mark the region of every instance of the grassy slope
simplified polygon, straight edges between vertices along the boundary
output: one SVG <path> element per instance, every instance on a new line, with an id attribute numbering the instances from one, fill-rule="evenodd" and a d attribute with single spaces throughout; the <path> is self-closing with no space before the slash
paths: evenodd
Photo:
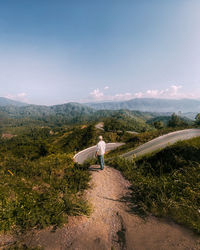
<path id="1" fill-rule="evenodd" d="M 1 178 L 0 185 L 0 231 L 21 230 L 25 230 L 33 228 L 43 228 L 50 225 L 61 225 L 66 222 L 68 215 L 86 214 L 90 211 L 87 204 L 80 196 L 88 186 L 90 175 L 87 164 L 83 166 L 74 163 L 72 159 L 75 151 L 81 150 L 95 144 L 98 136 L 102 131 L 96 130 L 93 125 L 81 126 L 56 127 L 52 128 L 48 127 L 19 127 L 13 128 L 17 136 L 9 140 L 0 139 L 0 155 L 1 159 L 0 166 L 0 174 Z M 114 140 L 118 137 L 117 133 L 111 133 L 105 132 L 103 134 L 106 140 Z"/>
<path id="2" fill-rule="evenodd" d="M 172 146 L 168 147 L 161 151 L 149 156 L 147 156 L 135 162 L 133 161 L 128 161 L 121 158 L 117 158 L 113 160 L 110 160 L 109 164 L 121 171 L 127 179 L 129 179 L 132 184 L 132 197 L 133 203 L 137 205 L 137 211 L 145 213 L 149 212 L 157 216 L 162 216 L 171 218 L 177 222 L 183 224 L 197 232 L 200 233 L 200 153 L 200 137 L 186 141 L 179 142 Z"/>
<path id="3" fill-rule="evenodd" d="M 57 122 L 52 121 L 52 126 L 41 126 L 44 122 L 43 120 L 33 122 L 28 119 L 27 126 L 17 124 L 22 122 L 12 118 L 13 124 L 1 127 L 1 133 L 6 129 L 13 134 L 18 135 L 10 140 L 1 140 L 0 154 L 1 160 L 1 166 L 0 171 L 2 178 L 0 184 L 0 230 L 9 230 L 14 228 L 18 228 L 22 230 L 34 227 L 43 227 L 54 224 L 61 224 L 65 221 L 68 214 L 77 213 L 86 213 L 88 209 L 87 205 L 82 200 L 78 198 L 79 193 L 83 191 L 87 187 L 89 179 L 89 174 L 86 167 L 81 167 L 73 163 L 72 156 L 75 152 L 96 144 L 96 139 L 99 134 L 103 134 L 106 141 L 127 141 L 128 146 L 142 143 L 153 136 L 156 137 L 157 133 L 143 133 L 139 136 L 139 140 L 133 136 L 122 131 L 105 131 L 95 130 L 93 125 L 78 125 L 74 126 L 68 125 L 56 126 Z M 150 114 L 142 114 L 139 112 L 118 111 L 120 112 L 114 112 L 113 116 L 122 119 L 128 116 L 133 122 L 133 126 L 143 123 L 144 119 L 149 119 Z M 111 114 L 107 111 L 101 111 L 100 116 L 105 115 L 105 117 Z M 66 105 L 59 107 L 61 113 L 65 112 Z M 75 105 L 70 106 L 72 112 Z M 77 112 L 81 108 L 77 105 Z M 125 127 L 129 124 L 125 120 Z M 55 218 L 52 214 L 58 214 Z M 140 119 L 141 115 L 145 117 Z M 136 115 L 139 119 L 135 119 Z M 68 201 L 65 200 L 67 196 Z"/>
<path id="4" fill-rule="evenodd" d="M 64 153 L 63 147 L 57 148 L 57 144 L 53 144 L 60 136 L 61 133 L 50 134 L 50 128 L 36 128 L 24 131 L 22 134 L 9 140 L 1 140 L 0 155 L 1 159 L 0 168 L 0 174 L 1 178 L 0 185 L 0 231 L 19 230 L 25 230 L 33 228 L 42 228 L 51 225 L 61 225 L 67 221 L 67 215 L 87 214 L 90 210 L 87 204 L 81 197 L 81 193 L 87 188 L 90 177 L 88 170 L 88 165 L 80 166 L 74 163 L 72 159 L 72 155 L 69 150 Z M 82 139 L 80 136 L 79 143 Z"/>

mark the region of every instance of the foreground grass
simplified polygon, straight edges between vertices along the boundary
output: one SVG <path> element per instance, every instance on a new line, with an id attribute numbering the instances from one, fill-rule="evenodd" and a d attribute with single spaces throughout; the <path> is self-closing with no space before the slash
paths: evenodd
<path id="1" fill-rule="evenodd" d="M 81 198 L 81 193 L 87 188 L 90 177 L 87 165 L 81 166 L 74 163 L 71 156 L 66 154 L 57 154 L 42 157 L 37 160 L 32 161 L 11 156 L 7 157 L 2 156 L 2 160 L 0 164 L 0 174 L 1 178 L 0 183 L 0 231 L 18 230 L 22 231 L 34 228 L 43 228 L 50 225 L 62 226 L 61 225 L 67 222 L 67 216 L 72 215 L 89 214 L 89 208 L 87 202 Z"/>
<path id="2" fill-rule="evenodd" d="M 200 233 L 200 153 L 200 137 L 186 141 L 179 142 L 172 146 L 168 147 L 161 151 L 136 161 L 129 161 L 122 158 L 114 158 L 107 163 L 123 172 L 123 174 L 132 184 L 132 202 L 137 205 L 137 211 L 141 212 L 145 214 L 150 213 L 154 214 L 155 216 L 172 218 L 176 222 L 184 225 L 192 229 L 198 233 Z"/>
<path id="3" fill-rule="evenodd" d="M 17 244 L 13 244 L 13 245 L 9 247 L 9 246 L 2 249 L 5 250 L 44 250 L 44 248 L 38 247 L 29 247 L 25 244 L 21 243 L 15 243 Z"/>

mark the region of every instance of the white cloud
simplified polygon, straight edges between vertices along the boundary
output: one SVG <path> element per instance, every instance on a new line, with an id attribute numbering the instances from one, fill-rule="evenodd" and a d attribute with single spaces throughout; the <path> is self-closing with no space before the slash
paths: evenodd
<path id="1" fill-rule="evenodd" d="M 24 102 L 28 102 L 27 95 L 27 94 L 23 92 L 24 93 L 19 93 L 15 95 L 14 95 L 9 94 L 3 97 L 13 100 Z"/>
<path id="2" fill-rule="evenodd" d="M 101 92 L 98 88 L 94 90 L 90 93 L 90 96 L 93 98 L 91 99 L 98 100 L 103 100 L 104 98 L 104 94 L 105 93 Z"/>
<path id="3" fill-rule="evenodd" d="M 177 86 L 176 85 L 172 85 L 171 88 L 171 96 L 176 96 L 178 94 L 178 90 L 182 88 L 182 86 L 181 85 Z"/>
<path id="4" fill-rule="evenodd" d="M 106 95 L 101 91 L 100 91 L 99 88 L 96 89 L 91 92 L 90 93 L 90 98 L 92 98 L 92 100 L 97 101 L 107 101 L 128 100 L 132 98 L 132 94 L 130 93 L 122 93 L 116 94 L 112 96 L 113 95 Z"/>
<path id="5" fill-rule="evenodd" d="M 150 89 L 143 92 L 129 93 L 130 92 L 124 93 L 120 93 L 113 95 L 107 95 L 102 92 L 104 91 L 100 91 L 99 88 L 98 88 L 94 90 L 90 93 L 90 99 L 92 96 L 92 100 L 95 101 L 120 101 L 129 100 L 133 98 L 161 98 L 170 99 L 190 98 L 199 98 L 193 94 L 181 92 L 182 86 L 180 85 L 172 85 L 168 88 L 160 90 L 156 89 Z"/>
<path id="6" fill-rule="evenodd" d="M 107 86 L 105 86 L 104 89 L 105 90 L 109 89 L 109 87 Z"/>
<path id="7" fill-rule="evenodd" d="M 148 90 L 144 92 L 139 92 L 134 94 L 133 96 L 137 98 L 172 98 L 176 99 L 185 98 L 189 98 L 193 97 L 189 94 L 185 94 L 178 91 L 183 88 L 182 87 L 181 85 L 173 85 L 163 90 L 155 90 L 157 89 L 152 90 Z"/>

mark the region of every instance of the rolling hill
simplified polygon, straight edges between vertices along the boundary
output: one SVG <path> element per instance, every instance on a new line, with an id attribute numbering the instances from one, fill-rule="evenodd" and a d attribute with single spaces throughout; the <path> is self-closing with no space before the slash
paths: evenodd
<path id="1" fill-rule="evenodd" d="M 170 111 L 173 105 L 175 107 L 178 101 L 176 100 L 140 99 L 134 99 L 127 102 L 115 103 L 102 103 L 96 104 L 94 103 L 90 106 L 74 102 L 58 105 L 49 106 L 41 105 L 33 105 L 17 102 L 4 98 L 0 98 L 0 116 L 1 120 L 16 119 L 20 122 L 26 120 L 26 124 L 32 121 L 39 121 L 41 125 L 44 124 L 55 124 L 59 125 L 68 123 L 73 124 L 88 122 L 104 121 L 108 131 L 113 130 L 122 130 L 126 129 L 131 130 L 142 131 L 153 124 L 154 121 L 162 120 L 166 124 L 170 118 L 172 112 L 153 112 L 149 111 L 147 112 L 141 111 L 141 109 L 145 109 L 145 106 L 153 110 L 157 108 L 158 110 L 167 109 L 167 103 Z M 187 104 L 187 101 L 191 101 L 194 104 L 191 100 L 188 100 L 183 103 Z M 171 107 L 168 102 L 172 102 Z M 178 111 L 178 106 L 174 109 Z M 186 122 L 189 122 L 188 118 Z M 136 110 L 140 109 L 140 111 Z"/>

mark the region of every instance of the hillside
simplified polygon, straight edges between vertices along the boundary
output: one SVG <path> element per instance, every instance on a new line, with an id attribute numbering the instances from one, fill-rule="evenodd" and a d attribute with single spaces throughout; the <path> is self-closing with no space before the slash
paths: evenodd
<path id="1" fill-rule="evenodd" d="M 29 124 L 32 122 L 37 122 L 41 125 L 49 124 L 50 125 L 75 124 L 87 122 L 95 122 L 105 120 L 105 123 L 107 130 L 124 130 L 122 129 L 131 130 L 142 131 L 150 126 L 151 127 L 155 121 L 162 121 L 166 125 L 172 113 L 169 110 L 175 111 L 187 106 L 187 109 L 194 108 L 193 106 L 198 107 L 197 101 L 187 100 L 177 101 L 179 100 L 139 99 L 134 99 L 126 102 L 94 103 L 87 105 L 73 102 L 59 105 L 48 106 L 42 105 L 27 105 L 23 103 L 17 102 L 4 98 L 0 98 L 0 119 L 4 120 L 13 119 L 17 119 L 18 123 Z M 111 118 L 113 121 L 113 128 L 107 125 L 107 121 Z M 187 115 L 191 118 L 195 117 L 195 112 L 188 112 Z M 190 119 L 183 118 L 187 123 L 191 123 Z M 181 116 L 185 116 L 182 112 Z M 148 112 L 143 110 L 149 110 Z M 169 112 L 163 112 L 167 110 Z M 153 112 L 155 110 L 158 112 Z"/>
<path id="2" fill-rule="evenodd" d="M 122 109 L 135 110 L 153 112 L 177 112 L 181 111 L 182 113 L 191 112 L 199 112 L 200 108 L 200 101 L 198 100 L 186 99 L 177 100 L 171 99 L 164 99 L 144 98 L 136 98 L 128 101 L 118 102 L 114 102 L 92 103 L 87 103 L 88 106 L 93 108 L 97 110 L 105 109 L 114 110 Z"/>
<path id="3" fill-rule="evenodd" d="M 32 105 L 24 106 L 15 106 L 11 105 L 7 106 L 0 106 L 0 119 L 3 121 L 10 121 L 10 124 L 19 125 L 19 124 L 26 125 L 34 123 L 40 125 L 57 126 L 61 126 L 65 124 L 78 124 L 91 122 L 106 121 L 107 130 L 136 130 L 140 131 L 149 127 L 151 127 L 145 123 L 148 119 L 155 118 L 157 114 L 150 113 L 137 111 L 119 110 L 96 110 L 85 105 L 77 103 L 66 103 L 68 104 L 49 106 Z M 112 122 L 109 120 L 112 119 L 113 123 L 113 128 L 108 128 L 107 124 Z"/>
<path id="4" fill-rule="evenodd" d="M 199 153 L 200 147 L 200 140 L 198 136 L 197 138 L 179 142 L 160 151 L 151 155 L 146 156 L 141 159 L 135 161 L 127 160 L 121 158 L 109 160 L 109 164 L 121 171 L 124 175 L 132 184 L 132 200 L 135 206 L 137 204 L 137 212 L 147 214 L 151 213 L 159 217 L 171 218 L 172 219 L 180 224 L 183 224 L 197 232 L 200 233 L 200 219 L 199 212 L 200 202 L 199 197 L 200 177 L 199 179 L 200 161 Z"/>
<path id="5" fill-rule="evenodd" d="M 156 122 L 162 121 L 162 123 L 166 126 L 168 125 L 171 118 L 171 116 L 167 116 L 165 115 L 166 116 L 162 115 L 164 116 L 159 116 L 159 114 L 155 117 L 151 118 L 147 120 L 147 124 L 153 125 Z M 192 118 L 188 118 L 184 116 L 182 117 L 183 116 L 179 116 L 179 119 L 183 122 L 187 124 L 192 125 L 193 123 L 193 122 Z"/>
<path id="6" fill-rule="evenodd" d="M 84 190 L 88 189 L 91 172 L 88 171 L 89 164 L 79 165 L 73 161 L 73 157 L 76 152 L 96 144 L 98 136 L 102 134 L 106 142 L 126 141 L 129 147 L 155 136 L 155 131 L 162 134 L 162 130 L 154 130 L 148 125 L 146 125 L 146 121 L 153 118 L 157 114 L 145 112 L 124 110 L 114 111 L 95 111 L 78 104 L 68 104 L 55 107 L 40 106 L 40 109 L 31 104 L 28 108 L 40 112 L 41 118 L 25 126 L 20 122 L 28 120 L 25 114 L 21 114 L 21 120 L 13 117 L 9 119 L 8 123 L 9 129 L 13 129 L 13 137 L 8 138 L 0 137 L 1 147 L 0 151 L 1 161 L 1 169 L 2 179 L 0 187 L 1 198 L 4 202 L 0 205 L 2 212 L 0 216 L 1 231 L 10 231 L 14 228 L 24 233 L 33 228 L 38 229 L 53 227 L 57 232 L 57 227 L 66 223 L 70 216 L 83 214 L 88 215 L 91 211 L 91 207 L 82 196 Z M 103 120 L 106 126 L 104 131 L 95 128 L 94 122 L 77 124 L 75 123 L 67 125 L 63 123 L 64 119 L 57 120 L 62 124 L 58 126 L 56 120 L 50 120 L 55 118 L 56 113 L 63 117 L 67 114 L 72 117 L 77 112 L 81 115 L 85 114 L 87 118 Z M 105 192 L 115 190 L 110 188 L 113 182 L 118 187 L 116 179 L 110 179 L 120 176 L 112 171 L 108 177 L 106 168 L 103 178 L 98 181 L 107 180 L 104 186 Z M 129 134 L 124 131 L 129 127 L 131 129 L 148 129 L 153 131 L 138 134 L 138 135 Z M 110 221 L 115 224 L 119 222 L 119 211 L 123 212 L 125 210 L 119 210 L 115 202 L 114 206 L 117 210 L 118 214 L 114 218 L 111 214 Z M 122 244 L 118 231 L 123 232 L 123 227 L 120 223 L 114 234 L 121 244 Z M 107 196 L 112 199 L 120 199 L 121 186 L 117 190 L 116 196 Z M 45 126 L 41 126 L 41 122 L 47 121 L 47 117 L 49 117 L 49 122 Z M 16 110 L 27 110 L 26 107 L 16 107 Z M 132 169 L 126 161 L 124 166 L 128 167 L 128 171 Z M 63 243 L 56 240 L 53 244 L 58 245 Z M 2 107 L 5 109 L 9 109 L 14 113 L 12 107 Z M 126 222 L 122 225 L 127 225 L 128 231 L 131 227 Z M 128 178 L 133 177 L 133 173 L 129 172 Z M 114 201 L 110 200 L 107 207 L 109 210 L 110 204 Z M 138 179 L 135 184 L 142 185 L 138 181 L 142 179 Z M 69 241 L 65 234 L 63 240 Z M 114 165 L 118 168 L 118 162 Z M 76 232 L 74 236 L 79 238 Z M 49 116 L 41 113 L 46 112 Z M 106 197 L 103 201 L 109 200 Z M 4 126 L 0 131 L 4 131 Z M 122 178 L 122 183 L 126 183 Z M 42 231 L 35 230 L 37 233 Z M 130 217 L 127 212 L 126 216 Z M 135 221 L 136 216 L 132 219 Z M 76 239 L 73 244 L 77 243 Z M 50 234 L 52 238 L 52 230 Z M 16 241 L 20 241 L 18 237 Z M 103 218 L 108 218 L 107 215 Z"/>
<path id="7" fill-rule="evenodd" d="M 88 214 L 89 210 L 88 204 L 80 195 L 83 190 L 87 188 L 90 177 L 88 170 L 88 165 L 80 166 L 73 161 L 73 155 L 76 149 L 81 150 L 92 145 L 96 142 L 97 135 L 93 126 L 74 128 L 73 126 L 65 130 L 56 128 L 52 129 L 48 127 L 36 128 L 22 128 L 21 133 L 9 139 L 0 138 L 0 155 L 1 159 L 0 168 L 1 179 L 0 188 L 0 196 L 1 200 L 0 209 L 0 232 L 9 231 L 15 228 L 23 232 L 32 228 L 43 228 L 52 225 L 58 226 L 66 223 L 69 215 L 73 215 Z"/>

